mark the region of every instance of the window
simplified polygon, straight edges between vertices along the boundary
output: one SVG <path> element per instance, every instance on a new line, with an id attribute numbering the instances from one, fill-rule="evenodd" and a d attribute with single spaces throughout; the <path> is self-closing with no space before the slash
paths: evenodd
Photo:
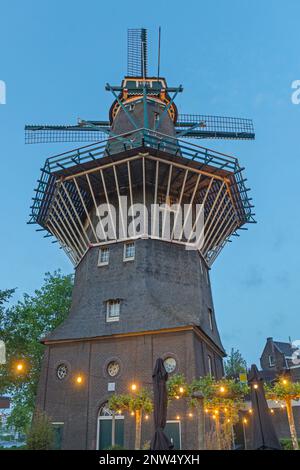
<path id="1" fill-rule="evenodd" d="M 208 355 L 208 373 L 211 377 L 213 375 L 212 372 L 212 359 L 210 355 Z"/>
<path id="2" fill-rule="evenodd" d="M 124 253 L 123 260 L 125 261 L 129 261 L 134 260 L 135 256 L 135 246 L 134 242 L 129 242 L 131 243 L 126 243 L 124 246 Z"/>
<path id="3" fill-rule="evenodd" d="M 213 313 L 211 308 L 208 308 L 208 316 L 210 329 L 213 331 Z"/>
<path id="4" fill-rule="evenodd" d="M 109 248 L 105 247 L 104 248 L 100 248 L 99 252 L 98 261 L 98 266 L 102 266 L 110 264 L 109 263 Z"/>
<path id="5" fill-rule="evenodd" d="M 269 355 L 269 363 L 270 367 L 273 367 L 275 365 L 274 358 L 272 355 Z"/>
<path id="6" fill-rule="evenodd" d="M 171 373 L 175 371 L 177 364 L 175 358 L 171 357 L 167 357 L 166 359 L 165 357 L 164 364 L 165 370 L 169 373 Z"/>
<path id="7" fill-rule="evenodd" d="M 107 367 L 107 372 L 110 377 L 114 377 L 118 375 L 120 370 L 120 366 L 118 362 L 116 361 L 110 361 Z"/>
<path id="8" fill-rule="evenodd" d="M 120 313 L 120 300 L 118 299 L 114 300 L 108 300 L 106 303 L 107 306 L 106 319 L 107 322 L 119 321 Z"/>
<path id="9" fill-rule="evenodd" d="M 57 377 L 59 380 L 63 380 L 67 376 L 68 372 L 68 368 L 66 364 L 61 364 L 57 367 L 56 372 Z"/>

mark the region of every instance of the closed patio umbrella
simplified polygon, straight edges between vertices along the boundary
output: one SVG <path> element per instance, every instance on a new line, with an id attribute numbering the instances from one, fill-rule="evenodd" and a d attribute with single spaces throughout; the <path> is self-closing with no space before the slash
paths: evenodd
<path id="1" fill-rule="evenodd" d="M 168 399 L 166 383 L 168 379 L 168 374 L 165 369 L 163 361 L 161 358 L 158 358 L 155 365 L 152 377 L 153 379 L 154 403 L 154 418 L 155 432 L 153 437 L 151 441 L 150 450 L 169 450 L 173 448 L 173 445 L 169 439 L 164 432 L 164 429 L 166 424 Z"/>
<path id="2" fill-rule="evenodd" d="M 251 389 L 251 399 L 253 412 L 252 431 L 252 448 L 256 450 L 282 450 L 275 430 L 270 413 L 264 391 L 263 378 L 257 369 L 256 365 L 252 365 L 248 377 L 248 382 Z"/>

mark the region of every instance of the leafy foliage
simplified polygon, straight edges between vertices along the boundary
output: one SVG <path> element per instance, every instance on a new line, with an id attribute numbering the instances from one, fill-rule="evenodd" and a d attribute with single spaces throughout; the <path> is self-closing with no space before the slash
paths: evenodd
<path id="1" fill-rule="evenodd" d="M 14 290 L 0 292 L 0 339 L 6 343 L 7 364 L 0 367 L 0 394 L 10 394 L 13 404 L 13 410 L 9 419 L 9 424 L 14 425 L 17 430 L 25 433 L 28 428 L 34 407 L 36 393 L 44 347 L 40 342 L 41 338 L 45 336 L 65 319 L 70 308 L 73 280 L 71 275 L 64 276 L 58 271 L 52 274 L 46 273 L 44 283 L 40 289 L 35 291 L 33 295 L 25 294 L 22 300 L 10 307 L 4 308 L 4 304 L 13 294 Z M 17 373 L 15 364 L 20 361 L 24 366 L 22 373 Z"/>
<path id="2" fill-rule="evenodd" d="M 183 374 L 175 374 L 171 376 L 167 382 L 167 386 L 168 396 L 170 400 L 174 399 L 178 399 L 181 397 L 185 397 L 189 395 L 189 387 L 185 378 Z"/>
<path id="3" fill-rule="evenodd" d="M 108 402 L 108 406 L 112 411 L 117 412 L 121 412 L 124 410 L 131 412 L 141 411 L 147 413 L 152 412 L 153 408 L 153 404 L 152 397 L 150 393 L 147 389 L 143 388 L 137 392 L 133 394 L 115 394 L 111 396 Z"/>
<path id="4" fill-rule="evenodd" d="M 293 382 L 289 380 L 283 381 L 285 380 L 279 380 L 273 385 L 265 384 L 265 389 L 267 398 L 272 400 L 283 401 L 290 399 L 295 400 L 300 400 L 300 382 Z"/>
<path id="5" fill-rule="evenodd" d="M 280 443 L 282 447 L 283 450 L 293 450 L 293 446 L 292 439 L 286 438 L 282 439 L 280 439 Z M 298 440 L 298 444 L 300 448 L 300 440 Z"/>
<path id="6" fill-rule="evenodd" d="M 38 410 L 35 415 L 32 425 L 27 437 L 27 449 L 32 450 L 48 450 L 53 449 L 54 443 L 54 431 L 49 418 L 44 412 Z"/>

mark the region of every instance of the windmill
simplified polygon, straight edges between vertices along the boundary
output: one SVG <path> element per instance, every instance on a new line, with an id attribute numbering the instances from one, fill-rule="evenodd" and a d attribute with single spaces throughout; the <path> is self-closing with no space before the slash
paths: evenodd
<path id="1" fill-rule="evenodd" d="M 149 127 L 154 131 L 158 131 L 162 120 L 168 112 L 172 117 L 177 137 L 196 139 L 254 139 L 255 137 L 252 119 L 233 117 L 227 117 L 197 114 L 178 114 L 176 106 L 174 102 L 178 93 L 183 91 L 182 86 L 171 88 L 167 87 L 164 79 L 159 78 L 159 66 L 157 77 L 148 77 L 148 37 L 146 28 L 140 29 L 129 29 L 127 41 L 128 48 L 127 55 L 127 74 L 121 86 L 113 86 L 106 84 L 106 90 L 111 92 L 115 99 L 115 108 L 122 107 L 124 102 L 131 96 L 160 96 L 167 104 L 162 117 Z M 25 125 L 25 143 L 30 144 L 64 142 L 95 142 L 105 139 L 108 135 L 113 136 L 112 123 L 112 114 L 109 120 L 100 121 L 79 119 L 76 125 Z M 148 127 L 150 123 L 146 121 L 144 127 Z"/>
<path id="2" fill-rule="evenodd" d="M 156 357 L 162 357 L 167 373 L 180 372 L 189 379 L 210 374 L 219 379 L 224 375 L 222 360 L 225 354 L 218 330 L 213 304 L 209 273 L 211 266 L 225 245 L 249 223 L 254 223 L 253 206 L 238 158 L 206 148 L 185 138 L 254 139 L 252 120 L 211 116 L 178 114 L 175 98 L 183 90 L 182 86 L 170 87 L 158 69 L 156 76 L 148 75 L 147 32 L 143 29 L 128 30 L 128 71 L 120 86 L 105 85 L 113 97 L 108 121 L 81 121 L 73 126 L 26 126 L 26 141 L 33 143 L 68 141 L 91 143 L 46 159 L 35 191 L 29 223 L 36 224 L 59 243 L 75 266 L 75 277 L 72 304 L 68 317 L 44 339 L 45 357 L 42 367 L 37 403 L 60 427 L 63 449 L 106 449 L 113 443 L 130 449 L 134 446 L 132 419 L 118 414 L 113 425 L 107 400 L 111 393 L 128 393 L 130 383 L 135 385 L 135 390 L 148 386 Z M 173 409 L 177 422 L 169 415 L 178 437 L 173 441 L 186 448 L 192 448 L 199 443 L 201 430 L 191 422 L 181 429 L 180 416 L 188 415 L 179 399 Z M 199 213 L 204 218 L 200 228 L 204 243 L 192 243 L 192 237 Z M 135 217 L 135 207 L 142 217 L 132 233 L 128 229 Z M 102 223 L 112 226 L 111 232 L 105 237 Z M 143 430 L 143 439 L 151 440 L 150 428 Z M 166 217 L 170 217 L 169 236 L 165 236 Z M 186 223 L 189 213 L 194 217 L 191 224 Z M 157 217 L 156 209 L 159 205 L 163 209 Z M 125 198 L 128 210 L 122 211 Z M 184 206 L 188 206 L 188 213 L 183 213 Z M 177 220 L 181 229 L 177 233 Z"/>

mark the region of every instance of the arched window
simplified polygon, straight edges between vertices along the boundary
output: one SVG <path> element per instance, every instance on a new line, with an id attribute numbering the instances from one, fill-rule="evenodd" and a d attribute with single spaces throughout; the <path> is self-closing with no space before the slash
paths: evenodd
<path id="1" fill-rule="evenodd" d="M 100 407 L 98 417 L 97 423 L 98 427 L 97 432 L 97 450 L 102 450 L 107 449 L 112 446 L 113 438 L 113 431 L 115 436 L 114 441 L 115 441 L 115 445 L 123 447 L 124 443 L 124 416 L 121 414 L 114 414 L 112 410 L 110 410 L 106 402 Z"/>

